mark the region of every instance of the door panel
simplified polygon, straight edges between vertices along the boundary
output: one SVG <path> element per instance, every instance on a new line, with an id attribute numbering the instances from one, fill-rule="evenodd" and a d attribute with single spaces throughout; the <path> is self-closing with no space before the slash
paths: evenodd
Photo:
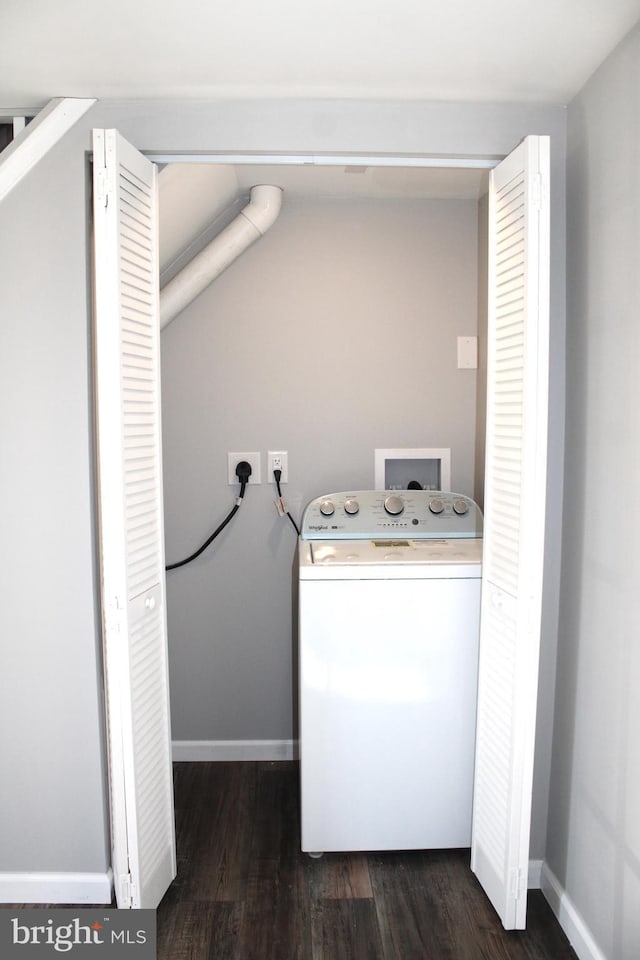
<path id="1" fill-rule="evenodd" d="M 472 846 L 472 866 L 507 929 L 525 927 L 541 610 L 545 512 L 549 305 L 549 138 L 529 137 L 491 173 L 489 220 L 489 302 L 485 516 L 477 733 Z"/>
<path id="2" fill-rule="evenodd" d="M 94 261 L 96 414 L 104 653 L 111 801 L 113 870 L 118 907 L 155 908 L 176 873 L 168 682 L 162 501 L 156 187 L 156 167 L 112 130 L 94 130 Z"/>

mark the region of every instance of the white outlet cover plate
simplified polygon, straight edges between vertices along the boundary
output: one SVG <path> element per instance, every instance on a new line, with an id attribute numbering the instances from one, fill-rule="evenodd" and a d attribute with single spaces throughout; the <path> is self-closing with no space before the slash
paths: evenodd
<path id="1" fill-rule="evenodd" d="M 274 461 L 278 458 L 280 459 L 281 467 L 281 474 L 280 483 L 283 484 L 288 482 L 288 451 L 267 451 L 267 470 L 269 482 L 273 480 Z"/>
<path id="2" fill-rule="evenodd" d="M 457 363 L 458 369 L 477 369 L 478 363 L 478 349 L 476 336 L 459 336 L 457 339 Z"/>
<path id="3" fill-rule="evenodd" d="M 237 485 L 239 482 L 236 473 L 236 467 L 239 462 L 244 460 L 250 463 L 252 470 L 249 480 L 249 485 L 261 484 L 261 460 L 259 452 L 228 452 L 228 485 Z"/>

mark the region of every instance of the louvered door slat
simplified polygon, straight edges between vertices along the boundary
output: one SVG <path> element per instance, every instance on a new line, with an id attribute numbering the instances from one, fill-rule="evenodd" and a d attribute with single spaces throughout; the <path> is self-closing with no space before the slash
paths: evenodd
<path id="1" fill-rule="evenodd" d="M 94 163 L 97 185 L 100 176 L 113 187 L 105 203 L 97 188 L 94 207 L 96 266 L 96 355 L 101 547 L 105 636 L 105 664 L 108 710 L 114 880 L 118 906 L 156 907 L 175 874 L 175 851 L 167 663 L 162 502 L 157 255 L 154 166 L 112 131 L 94 131 Z"/>

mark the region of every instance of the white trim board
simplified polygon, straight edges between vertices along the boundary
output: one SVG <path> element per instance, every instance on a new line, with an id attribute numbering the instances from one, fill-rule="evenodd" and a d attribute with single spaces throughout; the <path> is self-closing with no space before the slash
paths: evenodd
<path id="1" fill-rule="evenodd" d="M 396 156 L 388 154 L 367 154 L 351 153 L 335 155 L 317 153 L 273 154 L 259 152 L 243 153 L 230 153 L 222 151 L 201 153 L 175 152 L 166 153 L 150 151 L 144 155 L 157 164 L 195 163 L 200 164 L 263 165 L 301 165 L 350 167 L 355 166 L 430 168 L 452 168 L 490 170 L 498 164 L 503 157 L 492 157 L 428 155 L 405 154 Z"/>
<path id="2" fill-rule="evenodd" d="M 216 741 L 194 740 L 172 741 L 173 762 L 197 761 L 265 761 L 294 760 L 294 740 L 224 740 Z"/>
<path id="3" fill-rule="evenodd" d="M 546 862 L 542 864 L 541 879 L 541 890 L 552 910 L 580 960 L 608 960 L 598 946 L 583 918 Z"/>
<path id="4" fill-rule="evenodd" d="M 46 104 L 41 107 L 33 105 L 28 107 L 24 106 L 0 106 L 0 122 L 8 122 L 13 120 L 17 117 L 34 117 L 39 114 Z"/>
<path id="5" fill-rule="evenodd" d="M 0 903 L 15 903 L 85 904 L 110 904 L 112 899 L 112 872 L 110 867 L 105 873 L 55 872 L 22 872 L 16 873 L 0 872 Z"/>
<path id="6" fill-rule="evenodd" d="M 96 103 L 96 99 L 57 98 L 50 101 L 45 108 L 41 110 L 29 125 L 0 154 L 0 203 L 12 190 L 87 111 Z"/>

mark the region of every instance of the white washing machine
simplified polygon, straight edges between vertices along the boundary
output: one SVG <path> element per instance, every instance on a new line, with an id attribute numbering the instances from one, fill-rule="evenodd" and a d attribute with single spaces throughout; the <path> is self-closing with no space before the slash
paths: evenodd
<path id="1" fill-rule="evenodd" d="M 326 851 L 389 850 L 465 847 L 470 846 L 475 735 L 483 519 L 477 505 L 467 497 L 448 493 L 418 490 L 399 493 L 371 491 L 330 494 L 313 500 L 304 511 L 299 544 L 299 681 L 302 850 L 316 855 Z"/>

